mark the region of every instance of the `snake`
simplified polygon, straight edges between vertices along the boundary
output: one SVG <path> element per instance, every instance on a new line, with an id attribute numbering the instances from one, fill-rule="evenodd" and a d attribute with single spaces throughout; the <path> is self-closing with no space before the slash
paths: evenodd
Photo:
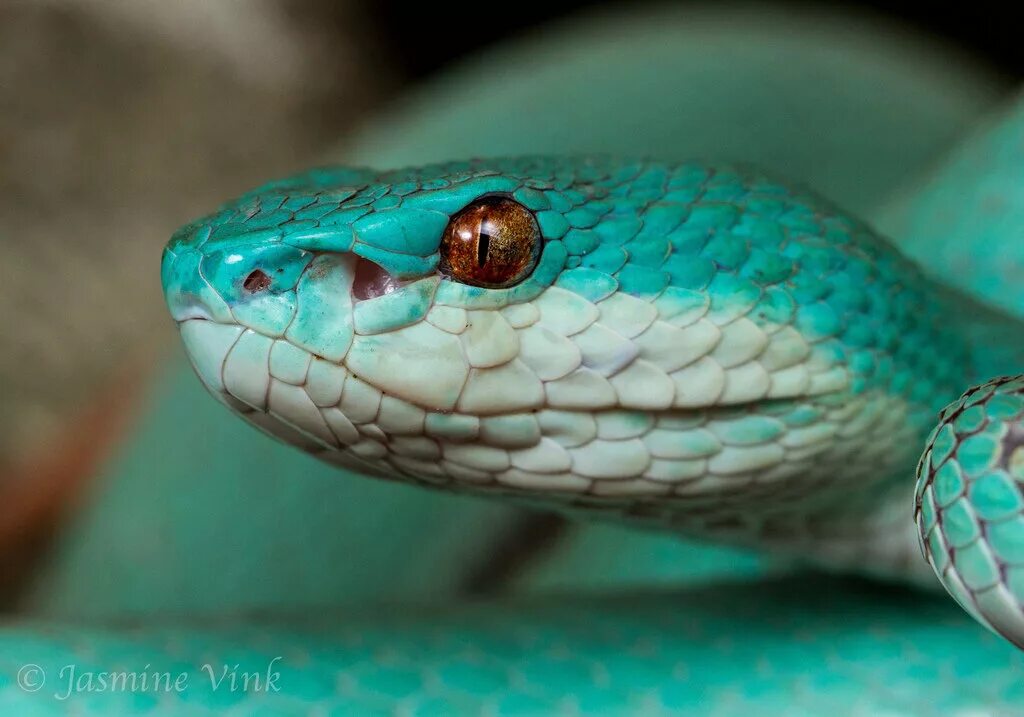
<path id="1" fill-rule="evenodd" d="M 704 539 L 795 553 L 834 568 L 920 581 L 929 564 L 953 596 L 975 617 L 1019 646 L 1024 642 L 1021 579 L 1012 565 L 1024 535 L 1017 478 L 1024 469 L 1024 378 L 1001 377 L 977 386 L 943 409 L 958 387 L 1021 366 L 1018 321 L 929 280 L 872 230 L 819 198 L 748 170 L 688 163 L 545 156 L 456 162 L 387 172 L 331 166 L 266 184 L 177 232 L 164 251 L 163 282 L 169 307 L 198 375 L 216 397 L 256 426 L 321 458 L 361 474 L 494 495 L 566 511 L 619 519 Z M 916 492 L 911 468 L 920 457 Z M 927 435 L 940 409 L 941 424 Z"/>
<path id="2" fill-rule="evenodd" d="M 625 594 L 610 600 L 574 595 L 496 605 L 471 602 L 397 610 L 384 604 L 347 614 L 277 616 L 244 621 L 95 627 L 25 622 L 4 627 L 5 652 L 33 660 L 2 658 L 0 705 L 18 714 L 58 714 L 92 708 L 104 714 L 552 714 L 925 714 L 1015 714 L 1020 703 L 1018 646 L 1024 642 L 1020 479 L 1024 479 L 1024 354 L 1012 286 L 986 291 L 984 270 L 940 280 L 919 257 L 907 258 L 884 234 L 818 194 L 754 168 L 701 161 L 547 154 L 431 163 L 396 170 L 330 165 L 264 184 L 175 232 L 162 257 L 163 292 L 195 373 L 214 398 L 257 428 L 349 473 L 507 502 L 798 559 L 830 572 L 871 576 L 865 584 L 819 576 L 807 601 L 808 584 L 767 578 L 730 593 L 703 587 L 679 596 Z M 932 593 L 940 584 L 988 633 L 952 615 Z M 154 683 L 139 689 L 109 689 L 111 681 L 149 678 Z"/>

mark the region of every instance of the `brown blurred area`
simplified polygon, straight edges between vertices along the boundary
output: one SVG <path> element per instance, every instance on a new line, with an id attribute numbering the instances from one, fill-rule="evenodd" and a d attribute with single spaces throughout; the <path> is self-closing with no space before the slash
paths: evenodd
<path id="1" fill-rule="evenodd" d="M 5 337 L 0 359 L 0 547 L 0 586 L 13 583 L 24 547 L 42 541 L 38 526 L 49 525 L 117 433 L 172 334 L 155 278 L 163 245 L 175 227 L 258 181 L 323 161 L 326 151 L 401 83 L 359 2 L 320 0 L 250 0 L 241 13 L 236 2 L 136 0 L 52 0 L 0 4 L 0 266 L 4 267 L 0 313 Z"/>

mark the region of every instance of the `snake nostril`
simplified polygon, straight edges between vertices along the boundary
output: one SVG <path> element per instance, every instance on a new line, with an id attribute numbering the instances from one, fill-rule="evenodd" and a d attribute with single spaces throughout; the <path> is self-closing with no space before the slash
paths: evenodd
<path id="1" fill-rule="evenodd" d="M 256 293 L 265 290 L 271 284 L 271 279 L 266 273 L 258 269 L 251 272 L 245 279 L 243 283 L 243 288 L 250 293 Z"/>
<path id="2" fill-rule="evenodd" d="M 354 275 L 352 291 L 353 297 L 358 301 L 370 299 L 388 294 L 401 287 L 401 282 L 376 263 L 361 257 L 357 263 Z"/>

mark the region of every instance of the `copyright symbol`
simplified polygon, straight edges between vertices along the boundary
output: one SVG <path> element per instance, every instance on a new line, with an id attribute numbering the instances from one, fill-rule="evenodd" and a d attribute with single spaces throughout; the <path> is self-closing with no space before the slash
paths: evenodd
<path id="1" fill-rule="evenodd" d="M 44 686 L 46 678 L 45 671 L 39 665 L 33 664 L 26 664 L 21 667 L 17 674 L 17 684 L 24 692 L 37 692 Z"/>

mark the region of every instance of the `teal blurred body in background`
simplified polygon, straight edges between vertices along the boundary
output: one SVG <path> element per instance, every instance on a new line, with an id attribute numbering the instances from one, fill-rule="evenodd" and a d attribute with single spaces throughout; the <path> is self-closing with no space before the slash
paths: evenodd
<path id="1" fill-rule="evenodd" d="M 546 549 L 487 584 L 477 579 L 534 518 L 507 506 L 351 477 L 274 443 L 238 422 L 206 396 L 181 356 L 176 356 L 147 391 L 145 408 L 126 443 L 108 463 L 23 601 L 33 622 L 13 622 L 1 635 L 0 702 L 14 714 L 203 712 L 363 714 L 399 706 L 411 713 L 570 713 L 819 714 L 849 708 L 851 713 L 950 714 L 958 709 L 1014 715 L 1020 657 L 937 597 L 799 575 L 789 561 L 602 526 L 563 526 Z M 1012 113 L 984 121 L 1002 96 L 1000 84 L 924 43 L 890 42 L 867 28 L 815 17 L 657 9 L 566 24 L 487 55 L 440 77 L 374 119 L 333 158 L 384 168 L 461 157 L 553 152 L 605 152 L 752 162 L 804 183 L 873 222 L 936 276 L 1014 312 L 1021 304 L 1012 268 L 1020 264 L 1005 228 L 1020 225 L 1020 120 Z M 51 674 L 63 664 L 130 669 L 137 663 L 187 672 L 195 689 L 165 697 L 97 691 L 57 701 L 51 681 L 36 693 L 17 685 L 20 666 L 35 663 Z M 205 690 L 201 664 L 240 663 L 257 673 L 280 653 L 281 692 Z M 469 588 L 500 593 L 465 607 Z M 109 627 L 128 620 L 142 628 Z"/>

